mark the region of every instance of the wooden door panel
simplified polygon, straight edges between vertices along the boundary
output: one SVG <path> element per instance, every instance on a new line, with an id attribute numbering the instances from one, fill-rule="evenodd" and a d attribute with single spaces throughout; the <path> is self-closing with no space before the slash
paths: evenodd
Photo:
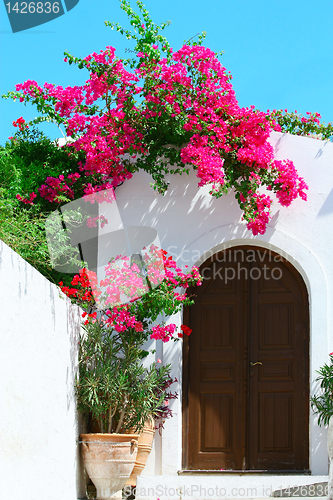
<path id="1" fill-rule="evenodd" d="M 205 382 L 235 381 L 235 367 L 233 361 L 222 361 L 201 361 L 201 381 Z M 216 353 L 217 356 L 220 353 Z"/>
<path id="2" fill-rule="evenodd" d="M 237 315 L 236 304 L 201 304 L 201 319 L 203 327 L 201 337 L 201 351 L 204 352 L 213 349 L 224 350 L 235 349 L 235 338 L 234 333 Z"/>
<path id="3" fill-rule="evenodd" d="M 293 451 L 292 440 L 292 398 L 292 393 L 261 393 L 259 396 L 259 453 L 282 451 Z"/>
<path id="4" fill-rule="evenodd" d="M 251 282 L 250 311 L 250 357 L 252 361 L 259 361 L 263 364 L 253 367 L 249 382 L 250 412 L 249 429 L 252 437 L 248 452 L 250 469 L 266 468 L 273 470 L 302 470 L 308 468 L 307 458 L 308 452 L 305 452 L 304 443 L 308 442 L 308 398 L 306 392 L 308 384 L 307 379 L 304 384 L 304 375 L 308 378 L 308 338 L 307 334 L 308 330 L 306 300 L 300 282 L 286 265 L 279 262 L 275 263 L 276 275 L 281 275 L 281 280 L 264 279 L 262 274 L 259 280 Z M 260 262 L 254 264 L 260 268 L 270 265 L 265 259 Z M 273 369 L 274 377 L 266 375 Z M 277 280 L 276 287 L 272 284 Z"/>
<path id="5" fill-rule="evenodd" d="M 234 468 L 238 467 L 240 456 L 238 450 L 240 445 L 238 432 L 236 411 L 237 407 L 235 388 L 229 385 L 230 393 L 226 390 L 222 393 L 215 392 L 207 393 L 201 393 L 200 404 L 200 422 L 199 433 L 200 439 L 198 445 L 198 455 L 195 469 L 203 469 L 208 470 L 225 468 L 230 465 Z"/>
<path id="6" fill-rule="evenodd" d="M 202 452 L 218 451 L 223 452 L 232 452 L 232 437 L 234 433 L 233 427 L 234 423 L 233 406 L 234 408 L 234 394 L 214 394 L 201 394 L 201 414 L 202 418 L 201 427 L 201 444 L 200 448 Z"/>
<path id="7" fill-rule="evenodd" d="M 284 355 L 281 359 L 270 360 L 269 363 L 264 363 L 259 373 L 259 382 L 263 382 L 284 381 L 293 381 L 293 359 L 287 360 Z M 260 357 L 264 360 L 266 359 L 263 356 Z"/>
<path id="8" fill-rule="evenodd" d="M 189 469 L 216 469 L 303 470 L 308 469 L 308 413 L 309 393 L 308 374 L 308 310 L 307 293 L 303 280 L 289 263 L 270 259 L 272 255 L 253 247 L 230 249 L 225 255 L 204 264 L 204 283 L 196 293 L 195 305 L 187 311 L 188 322 L 193 331 L 190 337 L 184 340 L 185 362 L 185 379 L 183 404 L 185 408 L 184 417 L 185 466 Z M 230 279 L 230 270 L 234 270 L 235 279 Z M 262 363 L 251 367 L 250 361 Z M 245 260 L 246 252 L 253 258 Z"/>
<path id="9" fill-rule="evenodd" d="M 191 355 L 189 359 L 190 377 L 191 382 L 188 393 L 191 418 L 188 421 L 188 445 L 190 449 L 188 465 L 188 469 L 214 469 L 237 468 L 241 466 L 244 421 L 243 402 L 244 398 L 243 390 L 244 365 L 242 357 L 244 339 L 241 334 L 244 330 L 243 300 L 244 295 L 237 282 L 225 282 L 213 279 L 223 267 L 221 263 L 206 270 L 205 275 L 212 277 L 203 283 L 190 320 L 192 331 Z M 235 331 L 241 332 L 235 336 Z"/>
<path id="10" fill-rule="evenodd" d="M 294 307 L 292 303 L 288 302 L 284 303 L 274 303 L 264 304 L 260 303 L 258 312 L 259 318 L 259 323 L 258 327 L 259 333 L 259 349 L 263 350 L 267 349 L 271 351 L 277 349 L 293 349 L 293 335 L 294 313 Z M 252 336 L 256 333 L 252 330 Z"/>

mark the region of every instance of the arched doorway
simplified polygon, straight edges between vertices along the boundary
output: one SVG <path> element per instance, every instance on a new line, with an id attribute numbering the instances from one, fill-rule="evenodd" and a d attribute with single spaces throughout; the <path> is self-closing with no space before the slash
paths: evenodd
<path id="1" fill-rule="evenodd" d="M 215 255 L 203 264 L 200 269 L 204 278 L 202 286 L 195 290 L 195 304 L 185 311 L 184 321 L 194 330 L 184 342 L 183 406 L 183 468 L 190 470 L 228 470 L 306 471 L 309 467 L 309 317 L 308 294 L 302 277 L 290 263 L 272 251 L 254 246 L 243 246 L 231 248 Z"/>

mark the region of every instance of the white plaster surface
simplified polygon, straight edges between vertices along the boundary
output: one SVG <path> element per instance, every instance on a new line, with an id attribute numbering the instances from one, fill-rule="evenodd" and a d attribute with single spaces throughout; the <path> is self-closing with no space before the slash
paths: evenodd
<path id="1" fill-rule="evenodd" d="M 76 441 L 79 434 L 73 388 L 77 355 L 76 348 L 80 325 L 80 312 L 60 290 L 46 279 L 0 240 L 0 302 L 1 306 L 0 351 L 0 498 L 6 500 L 74 500 L 84 495 L 83 478 Z"/>
<path id="2" fill-rule="evenodd" d="M 176 257 L 179 265 L 199 265 L 215 252 L 233 246 L 245 244 L 255 245 L 276 251 L 288 259 L 300 273 L 308 289 L 310 309 L 310 382 L 311 393 L 315 390 L 314 381 L 317 369 L 328 360 L 328 353 L 333 351 L 332 321 L 333 317 L 333 261 L 332 257 L 333 235 L 333 143 L 273 132 L 270 139 L 277 159 L 289 158 L 293 161 L 299 173 L 309 185 L 308 201 L 296 200 L 287 208 L 281 207 L 275 198 L 272 208 L 272 219 L 264 235 L 253 236 L 241 219 L 242 214 L 232 193 L 217 200 L 209 196 L 207 187 L 197 188 L 198 180 L 193 170 L 189 176 L 169 176 L 170 188 L 163 198 L 148 186 L 151 181 L 149 174 L 140 172 L 116 190 L 117 204 L 123 225 L 147 226 L 156 229 L 163 248 Z M 161 442 L 155 448 L 154 459 L 149 460 L 144 473 L 146 478 L 144 485 L 148 486 L 155 474 L 174 476 L 182 469 L 181 442 L 182 419 L 181 398 L 172 402 L 174 417 L 166 422 Z M 318 427 L 315 418 L 311 413 L 310 426 L 310 468 L 313 475 L 328 475 L 328 465 L 326 429 Z M 179 344 L 163 344 L 163 362 L 173 362 L 173 374 L 179 381 L 178 392 L 181 393 L 182 375 L 182 348 Z M 182 322 L 181 316 L 176 322 Z"/>

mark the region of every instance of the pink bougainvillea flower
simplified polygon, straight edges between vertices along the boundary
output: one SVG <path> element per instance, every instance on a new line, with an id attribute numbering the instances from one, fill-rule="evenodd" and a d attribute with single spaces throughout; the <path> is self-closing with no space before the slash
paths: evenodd
<path id="1" fill-rule="evenodd" d="M 273 148 L 269 142 L 270 132 L 282 129 L 276 118 L 282 110 L 262 112 L 253 107 L 240 108 L 231 83 L 231 77 L 212 50 L 199 44 L 186 44 L 174 52 L 164 41 L 163 48 L 169 55 L 163 59 L 158 53 L 157 37 L 153 37 L 149 47 L 146 41 L 150 23 L 140 24 L 135 20 L 144 43 L 138 43 L 131 66 L 115 56 L 115 48 L 109 46 L 97 53 L 93 53 L 80 60 L 66 54 L 66 59 L 88 69 L 89 77 L 83 86 L 64 87 L 46 83 L 41 87 L 33 79 L 17 85 L 15 96 L 21 101 L 33 102 L 47 115 L 55 116 L 73 139 L 68 147 L 85 158 L 77 165 L 85 182 L 77 183 L 77 178 L 61 176 L 57 178 L 49 177 L 38 190 L 39 195 L 52 203 L 58 203 L 64 198 L 75 199 L 77 190 L 86 195 L 114 188 L 131 178 L 136 170 L 143 169 L 151 174 L 159 191 L 163 192 L 167 187 L 168 160 L 161 163 L 159 159 L 165 156 L 175 168 L 174 172 L 186 172 L 190 165 L 196 172 L 199 187 L 208 186 L 211 196 L 219 197 L 233 188 L 241 208 L 244 212 L 243 218 L 254 235 L 264 234 L 271 217 L 270 209 L 272 197 L 257 191 L 263 187 L 274 192 L 280 204 L 287 207 L 298 197 L 305 200 L 308 187 L 290 160 L 275 161 Z M 170 157 L 161 140 L 167 125 L 169 137 L 176 136 L 177 154 L 173 148 Z M 319 113 L 310 113 L 307 118 L 298 119 L 302 126 L 319 122 Z M 26 123 L 21 116 L 13 125 L 22 128 Z"/>

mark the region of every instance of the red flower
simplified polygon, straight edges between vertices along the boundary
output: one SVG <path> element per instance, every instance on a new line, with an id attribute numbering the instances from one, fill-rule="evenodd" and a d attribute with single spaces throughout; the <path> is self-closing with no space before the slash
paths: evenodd
<path id="1" fill-rule="evenodd" d="M 181 325 L 181 329 L 185 335 L 189 336 L 192 332 L 192 329 L 185 325 Z"/>
<path id="2" fill-rule="evenodd" d="M 16 121 L 13 121 L 13 126 L 15 127 L 19 127 L 20 130 L 23 130 L 24 124 L 28 129 L 28 125 L 25 125 L 25 119 L 24 121 L 23 117 L 18 118 Z"/>
<path id="3" fill-rule="evenodd" d="M 36 197 L 37 195 L 33 192 L 31 192 L 29 198 L 22 198 L 18 193 L 16 196 L 17 199 L 22 202 L 26 204 L 33 205 L 34 205 L 33 201 Z"/>

